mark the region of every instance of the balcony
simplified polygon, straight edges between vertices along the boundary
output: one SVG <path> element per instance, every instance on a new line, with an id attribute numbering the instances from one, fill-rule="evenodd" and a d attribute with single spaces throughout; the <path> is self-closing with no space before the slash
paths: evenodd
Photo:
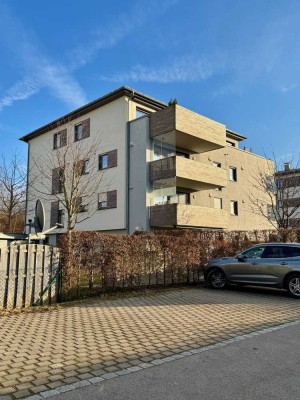
<path id="1" fill-rule="evenodd" d="M 195 206 L 184 204 L 164 204 L 162 205 L 157 205 L 150 207 L 150 225 L 153 227 L 188 227 L 226 229 L 228 226 L 228 214 L 225 210 L 205 207 Z"/>
<path id="2" fill-rule="evenodd" d="M 150 114 L 150 136 L 153 138 L 161 138 L 164 142 L 193 152 L 198 153 L 214 150 L 226 146 L 226 126 L 177 105 L 173 105 L 164 109 Z"/>
<path id="3" fill-rule="evenodd" d="M 176 186 L 178 187 L 195 190 L 204 190 L 213 189 L 219 187 L 225 187 L 227 184 L 227 174 L 226 170 L 209 165 L 179 156 L 174 156 L 150 162 L 150 181 L 152 181 L 176 177 Z"/>

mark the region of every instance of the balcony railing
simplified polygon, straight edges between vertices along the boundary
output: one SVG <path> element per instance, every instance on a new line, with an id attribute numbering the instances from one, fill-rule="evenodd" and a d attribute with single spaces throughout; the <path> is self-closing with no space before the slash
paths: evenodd
<path id="1" fill-rule="evenodd" d="M 211 189 L 219 187 L 225 187 L 227 184 L 227 174 L 225 169 L 219 168 L 186 158 L 177 156 L 174 156 L 150 162 L 150 181 L 154 181 L 169 178 L 176 177 L 176 186 L 193 190 L 202 190 Z"/>

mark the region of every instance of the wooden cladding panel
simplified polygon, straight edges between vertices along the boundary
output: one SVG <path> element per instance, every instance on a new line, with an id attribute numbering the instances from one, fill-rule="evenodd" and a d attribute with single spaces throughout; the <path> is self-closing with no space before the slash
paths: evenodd
<path id="1" fill-rule="evenodd" d="M 55 202 L 51 202 L 50 219 L 50 227 L 56 226 L 55 225 L 58 221 L 59 205 L 59 201 L 53 201 Z"/>
<path id="2" fill-rule="evenodd" d="M 90 137 L 90 119 L 85 119 L 87 120 L 82 121 L 82 137 L 83 139 L 86 138 Z"/>
<path id="3" fill-rule="evenodd" d="M 116 208 L 117 206 L 117 190 L 115 190 L 107 192 L 107 208 Z"/>
<path id="4" fill-rule="evenodd" d="M 117 149 L 110 151 L 106 154 L 108 154 L 108 168 L 117 167 Z"/>
<path id="5" fill-rule="evenodd" d="M 150 210 L 150 225 L 159 227 L 160 226 L 175 226 L 177 223 L 177 209 L 176 204 L 167 204 L 165 205 L 156 205 L 151 207 Z"/>
<path id="6" fill-rule="evenodd" d="M 150 136 L 153 137 L 160 135 L 160 134 L 172 131 L 175 129 L 175 108 L 174 106 L 170 106 L 168 107 L 155 113 L 151 113 L 150 118 Z"/>

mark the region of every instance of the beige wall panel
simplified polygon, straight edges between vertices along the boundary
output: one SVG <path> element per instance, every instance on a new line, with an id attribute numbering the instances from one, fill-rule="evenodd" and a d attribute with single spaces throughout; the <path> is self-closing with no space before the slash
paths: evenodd
<path id="1" fill-rule="evenodd" d="M 208 190 L 195 193 L 192 197 L 192 204 L 208 207 L 214 207 L 214 197 L 222 198 L 223 209 L 229 213 L 229 219 L 228 230 L 274 229 L 272 224 L 265 218 L 261 215 L 254 213 L 251 208 L 250 194 L 258 199 L 264 204 L 269 200 L 263 191 L 256 189 L 256 180 L 261 172 L 271 176 L 273 169 L 273 165 L 271 161 L 258 155 L 232 147 L 225 148 L 216 150 L 202 154 L 195 155 L 195 159 L 210 165 L 214 162 L 220 162 L 222 167 L 227 170 L 227 175 L 228 181 L 227 186 L 221 190 Z M 239 212 L 237 216 L 230 215 L 230 201 L 238 201 Z M 229 180 L 229 167 L 235 167 L 237 170 L 237 181 L 233 182 Z"/>

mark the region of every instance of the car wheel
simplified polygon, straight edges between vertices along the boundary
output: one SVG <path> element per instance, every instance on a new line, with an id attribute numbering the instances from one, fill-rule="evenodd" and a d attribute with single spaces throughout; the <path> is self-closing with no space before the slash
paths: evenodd
<path id="1" fill-rule="evenodd" d="M 210 271 L 208 275 L 207 280 L 209 287 L 215 289 L 224 289 L 226 285 L 226 277 L 224 273 L 220 270 L 219 269 L 215 269 L 211 271 Z"/>
<path id="2" fill-rule="evenodd" d="M 298 274 L 294 274 L 290 276 L 289 277 L 287 281 L 287 289 L 290 295 L 297 298 L 300 298 L 300 275 Z"/>

